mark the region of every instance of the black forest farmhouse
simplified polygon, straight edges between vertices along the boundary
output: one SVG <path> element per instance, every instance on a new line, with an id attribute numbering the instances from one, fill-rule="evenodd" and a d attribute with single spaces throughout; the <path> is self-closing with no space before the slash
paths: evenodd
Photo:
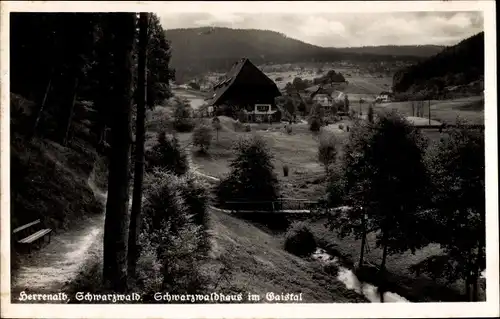
<path id="1" fill-rule="evenodd" d="M 213 94 L 208 104 L 216 108 L 227 108 L 233 115 L 242 109 L 247 115 L 249 121 L 279 121 L 281 116 L 274 99 L 281 94 L 276 84 L 252 63 L 245 57 L 234 63 L 234 64 L 229 72 L 217 83 L 213 86 Z"/>

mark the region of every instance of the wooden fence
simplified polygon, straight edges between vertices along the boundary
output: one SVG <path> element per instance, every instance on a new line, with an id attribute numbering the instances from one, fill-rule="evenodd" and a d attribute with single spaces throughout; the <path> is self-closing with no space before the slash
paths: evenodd
<path id="1" fill-rule="evenodd" d="M 320 204 L 318 201 L 313 201 L 304 199 L 284 198 L 280 198 L 275 201 L 257 201 L 239 200 L 229 201 L 225 202 L 224 208 L 237 212 L 281 212 L 285 213 L 302 212 L 313 210 L 318 208 Z"/>
<path id="2" fill-rule="evenodd" d="M 449 128 L 455 128 L 458 126 L 456 125 L 452 125 L 443 124 L 439 125 L 416 125 L 415 128 L 420 129 L 429 129 L 440 130 L 444 131 Z M 481 124 L 469 124 L 464 126 L 464 127 L 470 129 L 477 129 L 483 131 L 484 131 L 485 126 Z"/>

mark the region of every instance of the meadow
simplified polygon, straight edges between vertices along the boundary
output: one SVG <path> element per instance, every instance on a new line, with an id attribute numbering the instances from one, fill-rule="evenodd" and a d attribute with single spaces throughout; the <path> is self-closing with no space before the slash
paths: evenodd
<path id="1" fill-rule="evenodd" d="M 324 168 L 318 161 L 318 136 L 310 132 L 307 124 L 292 124 L 292 134 L 287 134 L 282 123 L 267 124 L 250 124 L 251 132 L 239 131 L 233 127 L 233 120 L 220 116 L 222 126 L 217 139 L 215 132 L 208 154 L 201 154 L 193 147 L 188 147 L 192 138 L 192 133 L 177 133 L 181 146 L 189 150 L 194 165 L 205 174 L 219 178 L 223 177 L 230 172 L 229 164 L 235 156 L 232 149 L 233 143 L 248 135 L 256 134 L 263 138 L 266 142 L 274 157 L 274 170 L 280 182 L 281 192 L 284 197 L 291 197 L 301 199 L 316 200 L 323 195 L 325 190 L 324 179 Z M 288 176 L 284 176 L 283 169 L 286 165 L 289 170 Z M 339 131 L 339 138 L 345 135 Z"/>
<path id="2" fill-rule="evenodd" d="M 201 173 L 219 178 L 223 177 L 230 172 L 229 164 L 235 157 L 232 146 L 237 140 L 248 135 L 258 135 L 264 139 L 274 157 L 274 170 L 279 180 L 281 193 L 284 197 L 317 201 L 325 196 L 326 188 L 324 167 L 318 162 L 318 134 L 310 132 L 308 123 L 292 124 L 292 134 L 287 133 L 283 123 L 264 124 L 249 123 L 251 130 L 247 132 L 231 118 L 220 116 L 221 128 L 217 134 L 213 131 L 213 139 L 207 154 L 201 154 L 191 145 L 192 133 L 176 133 L 182 148 L 188 152 L 194 166 Z M 409 272 L 409 268 L 427 257 L 443 253 L 438 245 L 430 245 L 414 253 L 407 253 L 388 256 L 389 281 L 394 292 L 415 301 L 448 300 L 460 300 L 461 296 L 460 282 L 446 288 L 441 280 L 434 280 L 423 275 L 417 276 Z M 308 220 L 309 227 L 320 243 L 334 249 L 349 263 L 355 264 L 359 255 L 360 240 L 350 237 L 340 238 L 337 233 L 326 228 L 324 219 Z M 246 222 L 233 217 L 227 217 L 221 213 L 214 213 L 214 223 L 213 229 L 217 229 L 218 247 L 233 247 L 237 241 L 239 247 L 248 247 L 241 242 L 244 238 L 236 239 L 231 236 L 228 224 L 240 229 Z M 156 133 L 164 129 L 171 130 L 172 107 L 158 107 L 154 110 L 148 112 L 148 148 L 154 143 Z M 270 255 L 250 258 L 253 253 L 246 248 L 227 260 L 228 263 L 239 263 L 236 269 L 251 269 L 250 264 L 260 263 L 280 268 L 284 260 L 276 252 Z M 340 122 L 331 124 L 321 129 L 336 135 L 340 151 L 349 134 L 345 128 L 351 124 L 347 118 Z M 366 260 L 371 264 L 376 265 L 380 263 L 382 253 L 380 249 L 374 247 L 374 234 L 369 234 L 368 239 L 369 252 L 366 253 Z M 449 112 L 471 112 L 472 107 L 463 106 L 465 101 L 472 102 L 477 100 L 467 99 L 455 104 L 448 104 Z M 447 135 L 436 130 L 423 130 L 422 132 L 434 143 Z M 263 231 L 259 236 L 266 236 L 269 249 L 278 242 L 281 235 L 272 236 Z M 197 124 L 211 125 L 211 120 L 206 118 L 194 118 Z M 251 279 L 238 270 L 236 275 L 243 283 Z M 399 103 L 392 103 L 402 113 L 409 104 Z M 290 170 L 288 176 L 284 176 L 283 168 L 286 164 Z M 376 110 L 387 109 L 387 105 L 376 104 Z M 262 284 L 264 290 L 265 275 L 263 273 Z"/>
<path id="3" fill-rule="evenodd" d="M 470 97 L 446 100 L 430 100 L 430 107 L 431 119 L 442 123 L 455 124 L 458 116 L 468 121 L 472 124 L 484 124 L 484 97 L 479 96 Z M 403 114 L 410 116 L 412 115 L 412 101 L 406 101 L 404 102 L 395 102 L 375 105 L 375 109 L 394 109 Z M 424 117 L 428 118 L 429 114 L 428 101 L 425 101 L 424 105 Z"/>

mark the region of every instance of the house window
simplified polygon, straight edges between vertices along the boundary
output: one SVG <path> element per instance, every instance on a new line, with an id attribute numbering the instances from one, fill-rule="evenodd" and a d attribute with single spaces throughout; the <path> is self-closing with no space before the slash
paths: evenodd
<path id="1" fill-rule="evenodd" d="M 267 112 L 269 111 L 271 106 L 269 105 L 271 104 L 256 104 L 255 107 L 256 111 L 261 112 Z"/>

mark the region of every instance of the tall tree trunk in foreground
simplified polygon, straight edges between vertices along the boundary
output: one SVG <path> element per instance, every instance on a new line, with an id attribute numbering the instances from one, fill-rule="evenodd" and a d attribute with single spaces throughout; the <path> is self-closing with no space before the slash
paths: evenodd
<path id="1" fill-rule="evenodd" d="M 108 15 L 110 20 L 110 30 L 115 36 L 113 48 L 114 52 L 115 66 L 113 98 L 113 115 L 111 143 L 112 150 L 110 155 L 108 185 L 108 193 L 104 232 L 104 258 L 103 277 L 105 286 L 117 292 L 121 292 L 127 290 L 127 278 L 126 274 L 127 258 L 127 244 L 129 189 L 130 131 L 132 91 L 132 56 L 135 34 L 135 13 L 113 13 Z"/>
<path id="2" fill-rule="evenodd" d="M 139 43 L 138 68 L 137 105 L 136 128 L 135 161 L 133 197 L 128 242 L 128 272 L 129 276 L 135 277 L 137 259 L 139 254 L 138 237 L 140 229 L 140 225 L 142 205 L 143 182 L 144 172 L 144 157 L 145 125 L 146 91 L 146 55 L 148 35 L 148 13 L 141 13 L 139 23 Z"/>
<path id="3" fill-rule="evenodd" d="M 388 236 L 386 235 L 387 233 L 387 229 L 383 229 L 384 233 L 383 251 L 382 260 L 379 273 L 379 286 L 380 302 L 384 304 L 384 294 L 386 290 L 386 265 L 387 253 L 388 245 L 387 240 Z"/>
<path id="4" fill-rule="evenodd" d="M 478 283 L 479 275 L 477 267 L 477 265 L 476 264 L 473 271 L 472 280 L 472 300 L 470 301 L 477 301 L 479 300 L 478 295 Z"/>

